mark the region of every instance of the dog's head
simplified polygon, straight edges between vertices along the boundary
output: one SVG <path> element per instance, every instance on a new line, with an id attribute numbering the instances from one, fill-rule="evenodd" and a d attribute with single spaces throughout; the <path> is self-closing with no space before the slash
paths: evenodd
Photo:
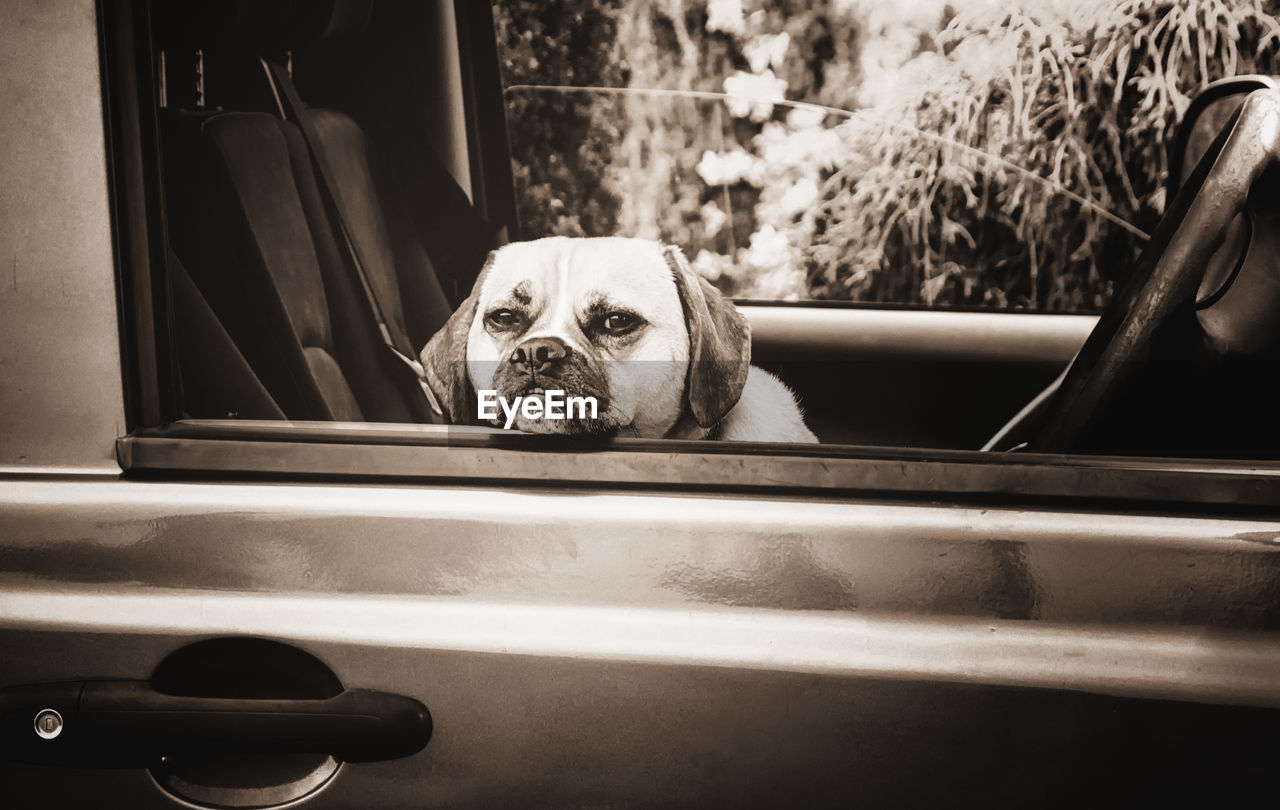
<path id="1" fill-rule="evenodd" d="M 617 238 L 577 239 L 557 237 L 508 245 L 491 254 L 468 299 L 422 351 L 427 380 L 453 424 L 468 424 L 476 419 L 476 390 L 493 390 L 507 400 L 559 389 L 569 397 L 596 397 L 598 418 L 556 420 L 517 418 L 515 425 L 526 432 L 625 434 L 652 437 L 666 436 L 684 417 L 707 429 L 720 421 L 737 402 L 745 383 L 750 360 L 750 333 L 745 319 L 715 288 L 695 274 L 679 250 L 646 240 Z"/>

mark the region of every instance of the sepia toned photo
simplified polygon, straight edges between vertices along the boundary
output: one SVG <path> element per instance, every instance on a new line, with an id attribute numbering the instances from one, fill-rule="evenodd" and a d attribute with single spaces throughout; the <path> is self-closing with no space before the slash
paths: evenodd
<path id="1" fill-rule="evenodd" d="M 20 808 L 1101 808 L 1265 806 L 1280 752 L 1280 2 L 1244 0 L 0 0 L 0 806 Z"/>

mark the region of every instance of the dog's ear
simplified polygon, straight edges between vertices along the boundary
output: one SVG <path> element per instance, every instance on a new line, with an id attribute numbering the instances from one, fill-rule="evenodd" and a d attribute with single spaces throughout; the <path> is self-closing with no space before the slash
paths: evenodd
<path id="1" fill-rule="evenodd" d="M 473 395 L 466 362 L 469 333 L 474 320 L 483 283 L 498 251 L 490 252 L 478 276 L 471 292 L 445 324 L 436 332 L 421 352 L 420 359 L 427 384 L 436 397 L 449 423 L 460 425 L 470 424 L 474 418 L 472 411 Z"/>
<path id="2" fill-rule="evenodd" d="M 718 423 L 737 403 L 743 390 L 750 365 L 751 349 L 750 328 L 745 318 L 718 290 L 694 271 L 678 247 L 666 246 L 662 252 L 677 285 L 689 333 L 690 353 L 685 394 L 690 410 L 700 427 L 708 428 Z"/>

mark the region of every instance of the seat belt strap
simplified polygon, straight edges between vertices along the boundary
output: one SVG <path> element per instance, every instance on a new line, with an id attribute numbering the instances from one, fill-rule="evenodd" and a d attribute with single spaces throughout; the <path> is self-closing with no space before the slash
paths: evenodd
<path id="1" fill-rule="evenodd" d="M 348 226 L 339 194 L 328 163 L 320 146 L 320 140 L 313 121 L 297 93 L 285 65 L 263 58 L 262 63 L 268 75 L 285 118 L 298 126 L 317 171 L 319 184 L 333 214 L 336 226 L 384 343 L 394 356 L 413 372 L 431 410 L 438 417 L 444 417 L 444 411 L 438 399 L 426 381 L 424 369 L 415 357 L 406 335 L 398 334 L 388 327 L 384 311 L 376 292 L 368 277 L 356 243 Z"/>

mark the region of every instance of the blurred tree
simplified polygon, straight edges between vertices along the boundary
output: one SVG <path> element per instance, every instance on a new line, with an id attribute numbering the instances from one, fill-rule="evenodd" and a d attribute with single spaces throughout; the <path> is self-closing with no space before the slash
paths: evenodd
<path id="1" fill-rule="evenodd" d="M 801 298 L 1088 311 L 1104 307 L 1119 276 L 1132 265 L 1163 210 L 1168 138 L 1196 90 L 1222 75 L 1278 71 L 1280 32 L 1273 0 L 1014 0 L 1006 4 L 975 0 L 609 0 L 498 0 L 498 28 L 506 83 L 593 86 L 666 92 L 613 94 L 512 91 L 509 112 L 523 236 L 623 234 L 663 239 L 682 245 L 698 269 L 727 292 L 745 297 Z M 852 111 L 839 115 L 782 104 L 786 98 Z M 675 91 L 725 92 L 724 100 L 678 98 Z"/>
<path id="2" fill-rule="evenodd" d="M 530 238 L 553 234 L 584 236 L 613 232 L 619 199 L 601 183 L 614 159 L 614 146 L 623 124 L 612 105 L 584 105 L 578 96 L 516 90 L 507 92 L 507 110 L 521 237 Z M 617 19 L 627 0 L 497 0 L 494 11 L 504 86 L 535 85 L 626 86 L 631 76 L 617 49 Z"/>
<path id="3" fill-rule="evenodd" d="M 1022 0 L 1012 6 L 977 4 L 959 11 L 936 39 L 937 51 L 923 53 L 906 65 L 897 91 L 842 129 L 848 150 L 867 159 L 827 178 L 818 237 L 802 250 L 809 272 L 811 295 L 844 299 L 1024 307 L 1046 310 L 1095 310 L 1104 306 L 1118 277 L 1132 266 L 1163 211 L 1168 139 L 1197 89 L 1222 76 L 1276 71 L 1280 29 L 1271 6 L 1257 0 L 1139 0 L 1066 3 L 1049 0 Z"/>

